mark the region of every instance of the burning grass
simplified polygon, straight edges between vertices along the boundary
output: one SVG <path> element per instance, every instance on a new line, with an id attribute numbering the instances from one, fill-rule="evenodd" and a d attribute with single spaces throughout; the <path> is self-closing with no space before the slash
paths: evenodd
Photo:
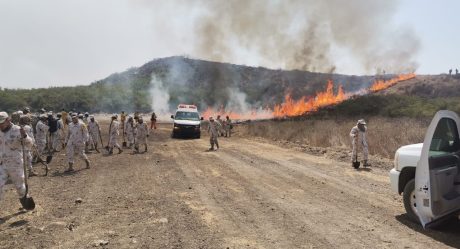
<path id="1" fill-rule="evenodd" d="M 351 141 L 349 135 L 350 130 L 356 123 L 356 119 L 337 120 L 330 119 L 326 120 L 301 120 L 265 121 L 253 122 L 237 127 L 241 136 L 252 136 L 261 137 L 273 140 L 284 140 L 316 147 L 337 147 L 343 149 L 351 150 Z M 368 134 L 369 152 L 373 155 L 379 155 L 388 158 L 393 158 L 395 152 L 399 147 L 404 145 L 423 142 L 425 133 L 431 119 L 390 118 L 382 117 L 374 117 L 367 120 L 368 124 Z"/>
<path id="2" fill-rule="evenodd" d="M 315 96 L 311 97 L 305 96 L 295 101 L 288 92 L 285 96 L 284 102 L 280 104 L 276 104 L 272 109 L 268 107 L 257 109 L 253 109 L 248 111 L 236 112 L 232 110 L 228 110 L 223 106 L 217 109 L 210 107 L 203 112 L 202 115 L 206 119 L 210 117 L 219 115 L 223 117 L 228 116 L 233 120 L 254 119 L 263 119 L 280 118 L 301 116 L 305 114 L 315 112 L 324 107 L 335 105 L 343 102 L 353 97 L 364 95 L 382 90 L 392 86 L 400 82 L 414 78 L 416 74 L 410 73 L 412 74 L 402 74 L 386 80 L 377 80 L 368 88 L 364 88 L 356 92 L 345 92 L 340 84 L 337 88 L 337 93 L 334 93 L 334 84 L 330 79 L 327 83 L 325 90 L 317 92 Z"/>

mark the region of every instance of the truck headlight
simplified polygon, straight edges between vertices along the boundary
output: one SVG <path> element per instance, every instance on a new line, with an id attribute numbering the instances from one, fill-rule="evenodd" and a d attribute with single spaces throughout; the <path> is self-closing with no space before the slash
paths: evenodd
<path id="1" fill-rule="evenodd" d="M 399 171 L 399 153 L 400 152 L 396 151 L 394 159 L 394 168 Z"/>

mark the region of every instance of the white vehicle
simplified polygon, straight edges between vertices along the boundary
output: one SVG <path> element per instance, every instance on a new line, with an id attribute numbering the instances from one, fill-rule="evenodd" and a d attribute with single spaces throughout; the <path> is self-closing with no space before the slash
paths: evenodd
<path id="1" fill-rule="evenodd" d="M 180 136 L 190 136 L 196 138 L 200 138 L 201 134 L 201 120 L 204 119 L 200 116 L 196 106 L 192 105 L 180 104 L 177 109 L 175 115 L 170 115 L 173 120 L 173 124 L 172 137 L 176 138 Z"/>
<path id="2" fill-rule="evenodd" d="M 407 214 L 415 220 L 420 222 L 424 227 L 435 224 L 443 220 L 457 214 L 460 209 L 460 139 L 459 135 L 460 125 L 460 119 L 456 113 L 449 111 L 438 111 L 431 122 L 426 133 L 423 144 L 414 144 L 401 147 L 396 151 L 394 163 L 394 167 L 390 172 L 390 176 L 391 186 L 394 191 L 399 194 L 403 193 L 403 198 L 404 204 Z"/>

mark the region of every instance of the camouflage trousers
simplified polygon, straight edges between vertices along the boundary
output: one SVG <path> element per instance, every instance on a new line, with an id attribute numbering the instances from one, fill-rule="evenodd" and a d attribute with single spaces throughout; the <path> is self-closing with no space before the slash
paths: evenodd
<path id="1" fill-rule="evenodd" d="M 359 139 L 352 139 L 352 162 L 354 162 L 357 157 L 357 151 L 360 144 L 362 146 L 363 156 L 363 160 L 367 161 L 368 159 L 368 144 L 363 141 L 356 141 Z"/>
<path id="2" fill-rule="evenodd" d="M 24 161 L 21 159 L 4 159 L 2 164 L 0 166 L 0 201 L 3 196 L 3 188 L 9 177 L 14 185 L 17 191 L 19 197 L 24 196 L 26 191 L 24 180 L 24 171 L 22 163 Z"/>
<path id="3" fill-rule="evenodd" d="M 218 140 L 218 136 L 216 133 L 215 135 L 211 134 L 210 137 L 210 142 L 211 148 L 214 148 L 214 145 L 218 146 L 216 147 L 219 148 Z"/>
<path id="4" fill-rule="evenodd" d="M 85 145 L 83 144 L 68 144 L 66 154 L 68 163 L 74 163 L 74 159 L 75 155 L 76 155 L 85 160 L 88 160 L 88 158 L 85 153 Z"/>
<path id="5" fill-rule="evenodd" d="M 118 145 L 117 136 L 110 136 L 109 141 L 109 148 L 112 149 L 113 149 L 113 147 L 119 148 L 119 149 L 121 148 L 119 144 Z"/>

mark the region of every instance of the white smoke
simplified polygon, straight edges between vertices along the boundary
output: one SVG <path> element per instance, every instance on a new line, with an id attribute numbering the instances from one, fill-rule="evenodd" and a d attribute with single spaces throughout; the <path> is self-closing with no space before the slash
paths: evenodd
<path id="1" fill-rule="evenodd" d="M 171 111 L 169 107 L 169 102 L 170 96 L 167 88 L 164 84 L 162 80 L 158 79 L 156 75 L 152 75 L 150 83 L 151 87 L 150 92 L 152 99 L 152 109 L 156 114 L 159 120 L 169 120 L 169 116 L 171 113 Z"/>

